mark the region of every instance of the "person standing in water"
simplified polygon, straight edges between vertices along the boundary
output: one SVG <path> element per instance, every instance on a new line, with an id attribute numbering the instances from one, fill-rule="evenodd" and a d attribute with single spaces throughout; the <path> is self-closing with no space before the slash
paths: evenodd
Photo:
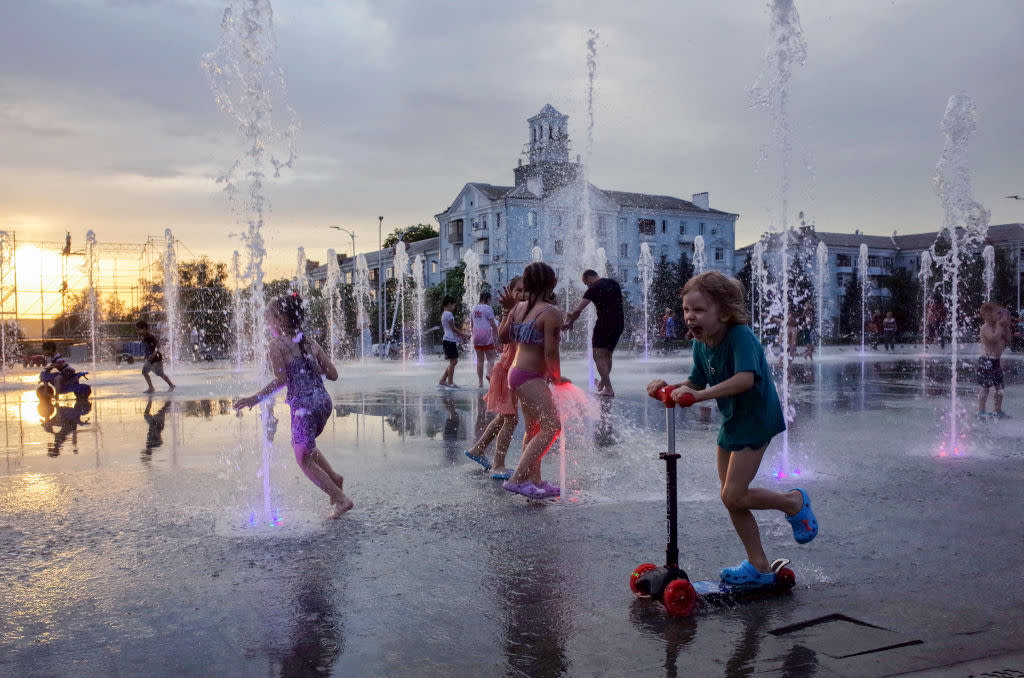
<path id="1" fill-rule="evenodd" d="M 518 399 L 522 408 L 527 430 L 522 457 L 515 471 L 503 485 L 506 490 L 534 499 L 552 498 L 560 495 L 560 488 L 544 482 L 541 477 L 541 461 L 561 432 L 561 424 L 548 383 L 559 384 L 565 382 L 560 372 L 559 339 L 562 322 L 562 316 L 558 308 L 549 302 L 557 281 L 554 270 L 544 262 L 535 262 L 527 265 L 522 277 L 525 300 L 518 303 L 509 314 L 511 322 L 502 324 L 499 335 L 503 342 L 514 342 L 516 351 L 513 364 L 508 373 L 508 386 Z"/>
<path id="2" fill-rule="evenodd" d="M 485 376 L 490 379 L 497 354 L 495 345 L 497 341 L 497 325 L 495 321 L 494 311 L 490 305 L 491 293 L 485 290 L 480 293 L 479 302 L 472 310 L 472 338 L 477 361 L 478 388 L 484 387 L 485 363 L 487 367 Z"/>
<path id="3" fill-rule="evenodd" d="M 505 467 L 505 461 L 514 431 L 518 423 L 518 401 L 513 391 L 509 388 L 507 375 L 516 354 L 515 345 L 507 342 L 504 346 L 501 356 L 492 370 L 488 389 L 485 399 L 487 410 L 496 414 L 482 434 L 470 449 L 465 452 L 466 456 L 491 471 L 491 479 L 509 480 L 512 472 Z M 498 333 L 508 326 L 511 318 L 511 309 L 519 302 L 524 300 L 522 277 L 514 277 L 503 291 L 499 299 L 505 311 Z M 486 451 L 491 442 L 496 440 L 493 466 L 486 456 Z"/>
<path id="4" fill-rule="evenodd" d="M 993 416 L 1000 419 L 1010 418 L 1002 409 L 1003 398 L 1004 378 L 1001 366 L 1001 356 L 1011 341 L 1010 320 L 1007 310 L 998 304 L 991 302 L 984 302 L 980 308 L 980 314 L 984 322 L 979 331 L 979 337 L 982 348 L 982 354 L 978 361 L 978 382 L 980 386 L 978 397 L 978 417 Z M 990 387 L 994 390 L 993 402 L 994 412 L 985 412 Z"/>
<path id="5" fill-rule="evenodd" d="M 164 372 L 162 355 L 159 349 L 159 341 L 149 330 L 147 321 L 139 321 L 136 325 L 142 336 L 142 340 L 145 346 L 145 359 L 142 373 L 147 383 L 148 387 L 145 392 L 150 393 L 154 392 L 154 386 L 148 373 L 153 372 L 167 383 L 169 392 L 174 390 L 175 385 Z"/>
<path id="6" fill-rule="evenodd" d="M 597 312 L 597 320 L 594 327 L 591 340 L 594 364 L 600 378 L 595 381 L 595 388 L 598 395 L 611 397 L 615 396 L 610 377 L 612 366 L 612 354 L 624 329 L 624 313 L 622 292 L 618 282 L 609 278 L 601 278 L 596 271 L 588 269 L 582 275 L 582 281 L 588 288 L 576 308 L 567 317 L 563 330 L 571 330 L 575 322 L 588 304 L 593 303 Z"/>
<path id="7" fill-rule="evenodd" d="M 273 379 L 256 394 L 235 400 L 234 409 L 250 408 L 273 394 L 282 387 L 287 386 L 286 401 L 290 407 L 292 442 L 296 460 L 304 474 L 329 496 L 332 509 L 331 518 L 338 518 L 353 507 L 354 503 L 343 491 L 344 477 L 334 471 L 316 444 L 316 439 L 322 432 L 333 411 L 333 402 L 323 383 L 324 377 L 332 381 L 337 380 L 339 374 L 324 350 L 312 339 L 305 336 L 303 328 L 305 313 L 298 292 L 273 298 L 267 305 L 265 316 L 273 338 L 268 347 L 268 360 L 273 370 Z"/>

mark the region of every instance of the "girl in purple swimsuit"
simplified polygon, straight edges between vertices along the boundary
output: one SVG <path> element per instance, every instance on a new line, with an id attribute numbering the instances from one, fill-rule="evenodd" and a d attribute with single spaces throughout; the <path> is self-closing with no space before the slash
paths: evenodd
<path id="1" fill-rule="evenodd" d="M 521 279 L 527 300 L 517 304 L 510 313 L 511 322 L 501 327 L 501 341 L 516 343 L 515 360 L 508 373 L 508 384 L 521 404 L 527 430 L 522 457 L 516 470 L 502 486 L 507 490 L 535 499 L 558 497 L 561 489 L 541 480 L 541 460 L 561 432 L 560 422 L 548 383 L 560 384 L 566 381 L 561 376 L 558 344 L 562 315 L 558 308 L 547 301 L 552 295 L 557 279 L 552 268 L 543 262 L 534 262 L 527 266 Z"/>
<path id="2" fill-rule="evenodd" d="M 323 383 L 323 377 L 333 381 L 338 378 L 338 372 L 323 349 L 303 332 L 304 312 L 301 299 L 297 293 L 275 297 L 267 304 L 266 317 L 268 328 L 274 337 L 268 347 L 268 357 L 273 369 L 274 379 L 254 395 L 238 399 L 234 404 L 235 409 L 249 408 L 270 396 L 283 386 L 287 386 L 287 402 L 291 411 L 292 443 L 297 462 L 306 476 L 329 496 L 332 507 L 331 518 L 338 518 L 354 506 L 354 502 L 343 493 L 343 476 L 334 471 L 316 445 L 316 438 L 323 430 L 332 412 L 332 400 Z"/>

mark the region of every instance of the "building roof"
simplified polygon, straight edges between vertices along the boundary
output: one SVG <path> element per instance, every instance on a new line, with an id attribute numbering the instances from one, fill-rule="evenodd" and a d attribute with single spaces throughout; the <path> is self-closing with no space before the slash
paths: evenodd
<path id="1" fill-rule="evenodd" d="M 730 215 L 730 213 L 714 209 L 703 210 L 691 202 L 675 197 L 598 189 L 621 206 L 626 207 L 660 210 L 666 209 L 705 212 L 715 214 Z"/>
<path id="2" fill-rule="evenodd" d="M 854 233 L 838 233 L 815 231 L 816 237 L 830 247 L 843 247 L 858 248 L 862 243 L 873 249 L 894 249 L 902 251 L 921 251 L 930 247 L 938 236 L 938 231 L 889 236 Z M 1018 223 L 989 225 L 986 242 L 992 245 L 1019 241 L 1024 243 L 1024 224 Z M 743 253 L 752 248 L 755 243 L 751 243 L 736 250 Z"/>
<path id="3" fill-rule="evenodd" d="M 1024 241 L 1024 224 L 1020 223 L 1009 223 L 1011 224 L 990 225 L 988 229 L 988 236 L 987 240 L 992 243 L 1019 241 Z"/>
<path id="4" fill-rule="evenodd" d="M 555 116 L 565 118 L 569 117 L 560 112 L 549 104 L 545 104 L 538 114 L 528 119 L 528 123 L 540 117 Z"/>
<path id="5" fill-rule="evenodd" d="M 839 233 L 815 231 L 816 237 L 830 247 L 845 247 L 858 248 L 862 243 L 876 249 L 900 249 L 892 236 L 873 235 L 858 233 Z M 934 240 L 934 233 L 930 242 Z"/>
<path id="6" fill-rule="evenodd" d="M 515 187 L 509 186 L 496 186 L 486 183 L 472 182 L 469 184 L 482 192 L 491 200 L 498 200 L 505 197 Z"/>

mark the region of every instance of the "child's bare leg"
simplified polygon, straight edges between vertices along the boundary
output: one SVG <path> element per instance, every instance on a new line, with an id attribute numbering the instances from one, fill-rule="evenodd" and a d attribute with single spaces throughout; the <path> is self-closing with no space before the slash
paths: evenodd
<path id="1" fill-rule="evenodd" d="M 500 429 L 497 435 L 496 449 L 493 470 L 496 471 L 501 471 L 505 470 L 505 461 L 515 428 L 518 422 L 518 416 L 514 414 L 509 415 L 508 414 L 497 417 L 501 420 Z"/>
<path id="2" fill-rule="evenodd" d="M 340 490 L 344 491 L 344 477 L 333 470 L 326 458 L 317 447 L 312 455 L 316 464 L 328 474 Z"/>
<path id="3" fill-rule="evenodd" d="M 527 419 L 528 429 L 532 421 L 539 424 L 539 430 L 527 443 L 517 468 L 511 478 L 512 483 L 520 483 L 528 480 L 536 484 L 541 482 L 540 468 L 543 457 L 554 442 L 560 432 L 560 423 L 549 388 L 543 379 L 533 379 L 519 387 L 517 391 L 524 415 Z"/>
<path id="4" fill-rule="evenodd" d="M 490 421 L 488 425 L 469 451 L 474 456 L 483 456 L 487 448 L 499 433 L 502 425 L 502 416 L 497 416 Z"/>
<path id="5" fill-rule="evenodd" d="M 994 409 L 995 412 L 1002 412 L 1003 393 L 1002 390 L 997 388 L 995 389 L 993 397 Z"/>
<path id="6" fill-rule="evenodd" d="M 984 387 L 980 389 L 978 397 L 979 412 L 984 412 L 987 402 L 989 389 L 988 387 Z"/>
<path id="7" fill-rule="evenodd" d="M 733 525 L 745 548 L 748 561 L 761 572 L 770 572 L 770 564 L 763 549 L 756 520 L 751 510 L 773 509 L 782 511 L 787 515 L 795 515 L 803 506 L 802 495 L 796 491 L 781 493 L 761 488 L 750 488 L 749 485 L 755 477 L 767 446 L 757 449 L 747 448 L 731 452 L 718 447 L 717 465 L 721 484 L 721 499 L 728 511 Z"/>
<path id="8" fill-rule="evenodd" d="M 483 387 L 483 379 L 486 356 L 486 352 L 478 349 L 476 349 L 476 354 L 477 358 L 476 369 L 478 377 L 478 385 Z"/>
<path id="9" fill-rule="evenodd" d="M 321 453 L 315 447 L 309 448 L 297 442 L 293 447 L 297 461 L 301 469 L 308 478 L 321 489 L 328 494 L 334 507 L 333 518 L 337 518 L 351 508 L 354 504 L 334 481 L 331 476 L 318 462 L 316 458 Z"/>

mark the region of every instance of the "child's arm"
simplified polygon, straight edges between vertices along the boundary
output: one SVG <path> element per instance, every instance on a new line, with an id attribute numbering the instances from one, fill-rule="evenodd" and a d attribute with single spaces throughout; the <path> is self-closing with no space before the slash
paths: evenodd
<path id="1" fill-rule="evenodd" d="M 560 360 L 558 344 L 562 323 L 561 313 L 556 307 L 552 306 L 546 312 L 553 310 L 554 314 L 548 313 L 544 323 L 544 357 L 548 375 L 553 383 L 559 384 L 564 382 L 560 370 Z"/>
<path id="2" fill-rule="evenodd" d="M 695 402 L 713 399 L 731 397 L 745 392 L 751 389 L 755 382 L 755 373 L 750 371 L 742 371 L 723 381 L 718 384 L 702 389 L 696 389 L 685 383 L 679 386 L 672 394 L 673 399 L 679 402 L 685 393 L 692 393 Z"/>
<path id="3" fill-rule="evenodd" d="M 238 410 L 244 407 L 250 408 L 273 394 L 287 383 L 287 379 L 284 360 L 279 351 L 275 346 L 271 345 L 268 351 L 268 356 L 273 367 L 274 378 L 259 391 L 251 396 L 241 398 L 235 401 L 234 408 Z"/>
<path id="4" fill-rule="evenodd" d="M 503 343 L 509 343 L 511 339 L 511 326 L 515 308 L 517 307 L 518 303 L 514 303 L 511 307 L 506 307 L 506 312 L 498 329 L 498 334 L 499 340 Z M 505 305 L 505 301 L 511 294 L 502 296 L 502 304 Z"/>
<path id="5" fill-rule="evenodd" d="M 335 365 L 331 362 L 330 358 L 321 346 L 314 340 L 308 339 L 313 348 L 313 352 L 322 374 L 329 380 L 334 381 L 338 379 L 338 372 Z"/>

